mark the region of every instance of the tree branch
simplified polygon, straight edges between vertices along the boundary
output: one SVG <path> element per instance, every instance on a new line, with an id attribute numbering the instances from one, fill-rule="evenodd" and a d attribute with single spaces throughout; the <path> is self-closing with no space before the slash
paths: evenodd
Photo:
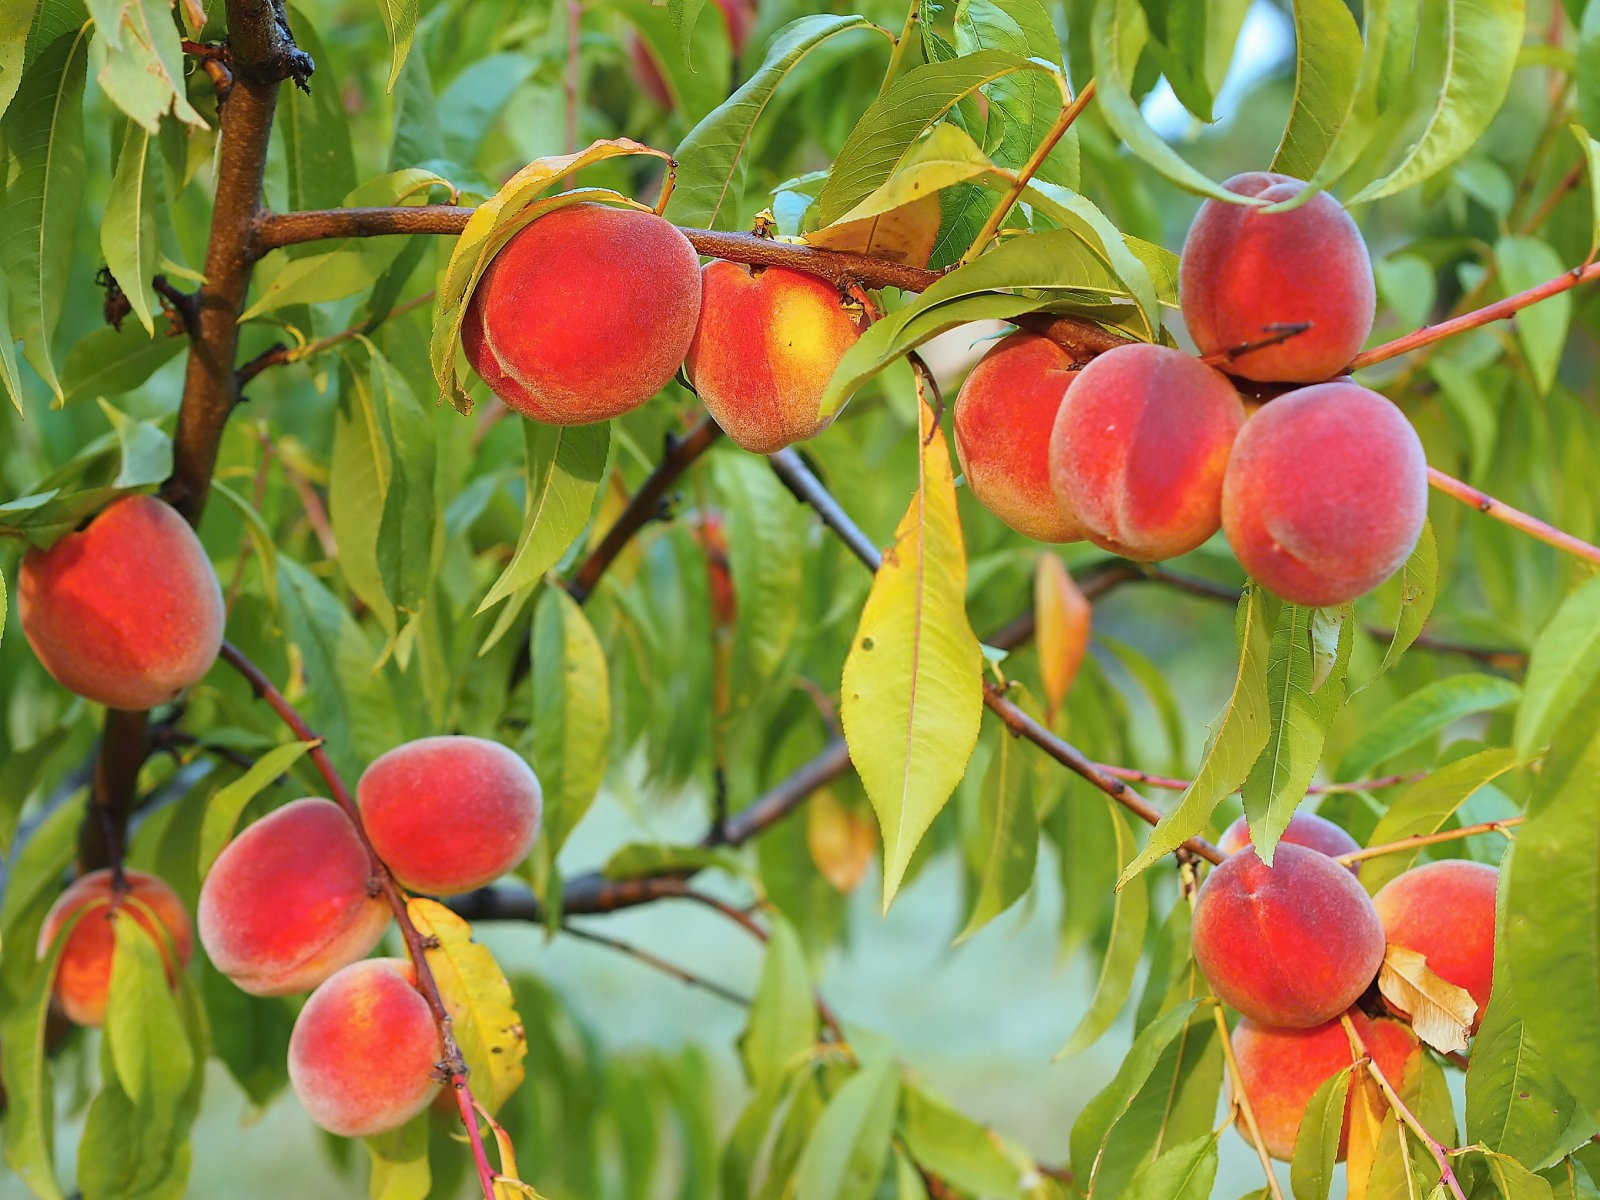
<path id="1" fill-rule="evenodd" d="M 690 986 L 699 988 L 738 1006 L 749 1007 L 753 1001 L 744 995 L 660 957 L 633 944 L 563 921 L 561 931 L 578 939 L 606 947 L 629 956 Z"/>
<path id="2" fill-rule="evenodd" d="M 1428 476 L 1431 487 L 1535 539 L 1588 562 L 1600 564 L 1600 547 L 1590 544 L 1433 467 L 1429 467 Z"/>

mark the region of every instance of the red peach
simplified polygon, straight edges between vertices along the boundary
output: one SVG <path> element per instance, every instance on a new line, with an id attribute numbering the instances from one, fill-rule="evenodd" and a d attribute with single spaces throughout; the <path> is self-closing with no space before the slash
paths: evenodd
<path id="1" fill-rule="evenodd" d="M 1310 812 L 1295 812 L 1281 836 L 1279 844 L 1289 843 L 1304 846 L 1334 858 L 1360 850 L 1359 843 L 1345 830 L 1333 822 Z M 1247 818 L 1241 814 L 1226 830 L 1217 844 L 1219 850 L 1228 855 L 1234 854 L 1251 843 L 1251 839 Z"/>
<path id="2" fill-rule="evenodd" d="M 1471 1028 L 1476 1032 L 1490 998 L 1493 971 L 1498 871 L 1494 866 L 1466 860 L 1441 860 L 1418 866 L 1397 876 L 1377 892 L 1373 900 L 1389 944 L 1406 948 L 1422 954 L 1430 968 L 1445 981 L 1469 991 L 1478 1008 Z"/>

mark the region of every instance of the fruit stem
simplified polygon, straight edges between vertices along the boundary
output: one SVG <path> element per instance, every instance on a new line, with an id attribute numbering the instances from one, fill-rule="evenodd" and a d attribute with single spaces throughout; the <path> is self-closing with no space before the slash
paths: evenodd
<path id="1" fill-rule="evenodd" d="M 1432 487 L 1523 533 L 1576 557 L 1600 565 L 1600 548 L 1555 527 L 1433 467 L 1428 468 L 1429 483 Z"/>
<path id="2" fill-rule="evenodd" d="M 1256 1151 L 1266 1178 L 1269 1191 L 1276 1200 L 1284 1200 L 1280 1187 L 1250 1102 L 1242 1082 L 1242 1076 L 1231 1043 L 1231 1037 L 1220 1003 L 1212 1003 L 1212 1009 L 1231 1084 L 1234 1101 L 1244 1119 L 1251 1143 Z"/>
<path id="3" fill-rule="evenodd" d="M 1525 815 L 1516 815 L 1504 819 L 1488 821 L 1430 834 L 1417 834 L 1395 841 L 1368 847 L 1337 856 L 1337 861 L 1347 866 L 1368 859 L 1392 853 L 1397 853 L 1485 833 L 1504 833 L 1509 839 L 1512 835 L 1505 832 L 1526 820 Z"/>

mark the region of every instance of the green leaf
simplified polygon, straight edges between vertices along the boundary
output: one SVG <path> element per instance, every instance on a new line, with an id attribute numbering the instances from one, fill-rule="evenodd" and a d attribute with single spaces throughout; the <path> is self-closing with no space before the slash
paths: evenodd
<path id="1" fill-rule="evenodd" d="M 843 667 L 840 716 L 853 763 L 877 814 L 884 844 L 883 902 L 886 909 L 899 889 L 916 846 L 962 777 L 976 743 L 982 713 L 982 654 L 965 612 L 966 562 L 948 450 L 942 434 L 921 446 L 918 490 L 896 529 L 894 543 L 876 574 Z"/>
<path id="2" fill-rule="evenodd" d="M 25 48 L 37 0 L 0 0 L 0 116 L 4 115 L 18 87 L 23 72 Z M 0 302 L 0 313 L 4 313 L 4 305 Z"/>
<path id="3" fill-rule="evenodd" d="M 6 272 L 0 268 L 0 382 L 20 418 L 25 418 L 22 387 L 10 323 L 9 284 Z"/>
<path id="4" fill-rule="evenodd" d="M 130 121 L 126 126 L 100 231 L 101 251 L 108 267 L 148 334 L 154 339 L 155 329 L 147 285 L 156 257 L 156 227 L 153 206 L 157 196 L 151 171 L 160 167 L 149 155 L 150 133 Z"/>
<path id="5" fill-rule="evenodd" d="M 1128 1200 L 1208 1200 L 1217 1169 L 1218 1153 L 1216 1134 L 1207 1133 L 1172 1147 L 1139 1168 L 1122 1194 Z"/>
<path id="6" fill-rule="evenodd" d="M 182 1092 L 196 1063 L 169 987 L 164 957 L 171 950 L 160 947 L 147 929 L 126 909 L 112 920 L 115 942 L 106 1014 L 106 1039 L 119 1084 L 134 1103 L 171 1100 Z M 129 899 L 130 909 L 138 900 Z"/>
<path id="7" fill-rule="evenodd" d="M 256 300 L 237 319 L 242 323 L 291 305 L 327 302 L 351 296 L 368 288 L 374 283 L 383 266 L 374 264 L 369 254 L 360 249 L 340 249 L 294 258 L 281 258 L 276 272 L 257 272 L 266 278 L 265 287 L 259 290 Z"/>
<path id="8" fill-rule="evenodd" d="M 1374 200 L 1419 183 L 1443 169 L 1478 142 L 1505 100 L 1525 28 L 1524 0 L 1443 0 L 1429 11 L 1437 15 L 1417 35 L 1437 42 L 1442 72 L 1422 129 L 1390 173 L 1364 187 L 1352 200 L 1352 204 Z"/>
<path id="9" fill-rule="evenodd" d="M 200 833 L 197 877 L 204 878 L 229 840 L 246 805 L 265 788 L 287 772 L 304 755 L 319 743 L 294 741 L 276 746 L 262 754 L 239 778 L 217 789 L 207 800 Z"/>
<path id="10" fill-rule="evenodd" d="M 171 0 L 118 0 L 118 25 L 110 27 L 96 22 L 96 35 L 89 47 L 89 59 L 99 86 L 119 109 L 152 135 L 159 134 L 161 118 L 170 113 L 188 126 L 205 128 L 206 122 L 188 101 L 182 50 L 177 25 L 172 19 Z"/>
<path id="11" fill-rule="evenodd" d="M 711 227 L 738 211 L 744 186 L 745 154 L 754 125 L 772 101 L 778 87 L 808 53 L 840 34 L 875 28 L 865 17 L 821 14 L 801 17 L 780 29 L 770 41 L 765 60 L 734 94 L 700 120 L 677 147 L 674 156 L 679 165 L 676 188 L 670 197 L 665 216 L 679 225 Z"/>
<path id="12" fill-rule="evenodd" d="M 157 329 L 154 334 L 147 333 L 139 324 L 125 320 L 121 331 L 108 327 L 96 328 L 76 341 L 66 354 L 61 368 L 62 404 L 71 404 L 82 399 L 121 395 L 142 385 L 158 368 L 187 347 L 187 338 L 170 336 L 166 329 Z"/>
<path id="13" fill-rule="evenodd" d="M 1533 645 L 1514 728 L 1514 743 L 1520 756 L 1531 758 L 1547 742 L 1556 727 L 1600 675 L 1600 575 L 1591 578 L 1567 596 Z"/>
<path id="14" fill-rule="evenodd" d="M 66 1200 L 56 1178 L 54 1164 L 54 1097 L 45 1040 L 53 983 L 71 929 L 85 914 L 79 913 L 56 940 L 42 962 L 34 966 L 25 993 L 11 997 L 0 1019 L 0 1042 L 5 1048 L 0 1064 L 8 1106 L 3 1126 L 5 1158 L 22 1182 L 41 1200 Z"/>
<path id="15" fill-rule="evenodd" d="M 297 6 L 291 6 L 290 19 L 297 43 L 316 63 L 315 82 L 308 93 L 292 87 L 281 90 L 275 122 L 281 136 L 290 210 L 329 208 L 355 202 L 344 199 L 358 185 L 349 116 L 343 108 L 343 91 L 337 69 L 343 63 L 327 53 L 310 15 Z M 311 247 L 287 248 L 290 259 L 316 253 Z M 393 199 L 368 203 L 395 203 Z"/>
<path id="16" fill-rule="evenodd" d="M 1398 575 L 1400 594 L 1400 607 L 1394 632 L 1380 664 L 1380 672 L 1391 668 L 1415 641 L 1432 612 L 1438 594 L 1439 578 L 1437 545 L 1431 521 L 1426 521 L 1417 544 Z"/>
<path id="17" fill-rule="evenodd" d="M 1250 586 L 1241 598 L 1235 627 L 1241 655 L 1232 690 L 1193 780 L 1176 805 L 1152 831 L 1144 849 L 1123 869 L 1117 886 L 1121 887 L 1188 839 L 1204 832 L 1218 803 L 1240 786 L 1268 739 L 1271 723 L 1267 678 L 1269 640 L 1266 628 L 1265 595 L 1259 587 Z"/>
<path id="18" fill-rule="evenodd" d="M 1541 1051 L 1528 1024 L 1520 1015 L 1522 1008 L 1509 977 L 1502 971 L 1494 982 L 1494 992 L 1475 1038 L 1466 1076 L 1466 1140 L 1531 1163 L 1542 1163 L 1560 1148 L 1560 1140 L 1572 1116 L 1574 1099 L 1556 1076 L 1547 1056 Z"/>
<path id="19" fill-rule="evenodd" d="M 730 565 L 737 608 L 735 648 L 735 705 L 778 672 L 802 626 L 800 598 L 804 593 L 804 565 L 809 530 L 803 509 L 796 505 L 774 473 L 762 459 L 743 453 L 717 455 L 712 464 L 712 481 L 726 515 Z"/>
<path id="20" fill-rule="evenodd" d="M 1591 199 L 1592 212 L 1590 248 L 1586 259 L 1591 262 L 1600 248 L 1600 143 L 1583 127 L 1575 124 L 1569 126 L 1584 152 L 1588 167 L 1587 175 Z M 1580 90 L 1584 85 L 1580 81 Z"/>
<path id="21" fill-rule="evenodd" d="M 818 1021 L 811 978 L 801 943 L 791 924 L 780 916 L 773 916 L 760 980 L 740 1049 L 752 1085 L 758 1089 L 789 1076 L 795 1067 L 809 1058 L 817 1041 Z"/>
<path id="22" fill-rule="evenodd" d="M 1293 7 L 1296 55 L 1295 87 L 1291 113 L 1270 170 L 1310 181 L 1345 128 L 1356 97 L 1364 52 L 1360 31 L 1343 0 L 1297 0 Z"/>
<path id="23" fill-rule="evenodd" d="M 1011 74 L 997 79 L 984 88 L 988 101 L 983 142 L 989 155 L 1003 167 L 1022 168 L 1044 141 L 1065 104 L 1061 46 L 1049 8 L 1040 0 L 964 0 L 957 6 L 954 23 L 955 46 L 961 55 L 1000 49 L 1049 67 L 1053 76 L 1035 72 Z M 1038 175 L 1052 182 L 1076 187 L 1079 181 L 1079 150 L 1076 130 L 1070 128 L 1038 167 Z"/>
<path id="24" fill-rule="evenodd" d="M 1135 876 L 1119 886 L 1115 894 L 1109 943 L 1105 952 L 1095 990 L 1088 1007 L 1058 1057 L 1071 1057 L 1092 1046 L 1110 1027 L 1126 1003 L 1141 959 L 1149 915 L 1149 897 L 1145 881 Z M 1116 862 L 1126 862 L 1131 858 L 1135 842 L 1122 813 L 1108 797 L 1106 803 L 1116 834 Z"/>
<path id="25" fill-rule="evenodd" d="M 506 597 L 529 591 L 559 560 L 587 524 L 608 455 L 611 426 L 605 423 L 569 427 L 549 426 L 530 421 L 524 423 L 526 478 L 523 531 L 510 561 L 477 608 L 480 614 Z"/>
<path id="26" fill-rule="evenodd" d="M 1489 1151 L 1477 1151 L 1487 1170 L 1489 1179 L 1493 1182 L 1497 1195 L 1505 1200 L 1554 1200 L 1550 1183 L 1510 1156 Z"/>
<path id="27" fill-rule="evenodd" d="M 746 873 L 740 860 L 727 848 L 648 842 L 627 843 L 613 852 L 602 868 L 602 874 L 611 879 L 630 879 L 656 875 L 715 868 L 738 876 Z"/>
<path id="28" fill-rule="evenodd" d="M 264 593 L 275 610 L 278 604 L 277 579 L 277 547 L 270 529 L 257 509 L 244 497 L 220 480 L 213 478 L 211 485 L 212 494 L 228 505 L 239 515 L 252 546 L 260 561 L 260 571 Z"/>
<path id="29" fill-rule="evenodd" d="M 1026 892 L 1034 877 L 1039 832 L 1033 781 L 1024 763 L 1018 761 L 1022 752 L 1012 737 L 1002 735 L 984 779 L 978 802 L 979 813 L 977 883 L 968 920 L 955 940 L 958 945 L 1016 902 Z"/>
<path id="30" fill-rule="evenodd" d="M 541 836 L 552 863 L 569 835 L 589 809 L 605 775 L 611 727 L 610 687 L 604 649 L 582 610 L 562 588 L 551 587 L 544 590 L 536 606 L 532 637 L 532 720 L 534 735 L 533 761 L 545 793 Z"/>
<path id="31" fill-rule="evenodd" d="M 391 47 L 391 63 L 385 91 L 392 93 L 413 44 L 418 14 L 417 0 L 376 0 L 388 34 Z"/>
<path id="32" fill-rule="evenodd" d="M 443 546 L 436 492 L 436 422 L 423 407 L 400 371 L 368 342 L 374 407 L 380 410 L 389 448 L 389 471 L 375 549 L 376 562 L 386 595 L 399 613 L 416 616 L 432 588 Z"/>
<path id="33" fill-rule="evenodd" d="M 166 433 L 156 426 L 146 421 L 135 420 L 102 399 L 97 402 L 111 424 L 117 441 L 120 458 L 119 470 L 111 485 L 116 488 L 129 490 L 152 486 L 165 480 L 172 471 L 172 444 Z"/>
<path id="34" fill-rule="evenodd" d="M 1353 780 L 1368 778 L 1382 763 L 1433 736 L 1464 717 L 1478 713 L 1495 711 L 1515 703 L 1522 691 L 1515 683 L 1498 676 L 1474 673 L 1465 673 L 1435 680 L 1408 695 L 1369 723 L 1362 735 L 1346 753 L 1337 772 L 1340 779 Z"/>
<path id="35" fill-rule="evenodd" d="M 373 1200 L 427 1200 L 432 1187 L 432 1174 L 429 1162 L 429 1114 L 425 1112 L 396 1129 L 364 1139 L 372 1162 L 368 1196 Z"/>
<path id="36" fill-rule="evenodd" d="M 1539 393 L 1547 394 L 1555 381 L 1573 312 L 1573 298 L 1569 292 L 1560 292 L 1520 311 L 1514 324 L 1529 369 Z M 1528 236 L 1503 237 L 1496 245 L 1495 252 L 1503 288 L 1507 295 L 1518 293 L 1560 276 L 1566 268 L 1561 257 L 1547 242 Z"/>
<path id="37" fill-rule="evenodd" d="M 798 1162 L 793 1179 L 793 1194 L 817 1200 L 872 1200 L 889 1155 L 899 1088 L 895 1066 L 889 1061 L 865 1067 L 838 1090 L 822 1113 Z"/>
<path id="38" fill-rule="evenodd" d="M 1520 757 L 1509 749 L 1491 748 L 1452 762 L 1410 785 L 1392 800 L 1367 841 L 1370 846 L 1384 845 L 1413 836 L 1436 833 L 1467 800 L 1482 787 L 1518 765 Z M 1361 861 L 1361 880 L 1371 893 L 1415 864 L 1418 851 L 1387 854 Z"/>
<path id="39" fill-rule="evenodd" d="M 1004 1198 L 1022 1197 L 1025 1178 L 1031 1174 L 1034 1166 L 1026 1152 L 1003 1141 L 991 1128 L 970 1119 L 940 1099 L 908 1083 L 902 1089 L 902 1137 L 914 1161 L 953 1186 L 985 1197 Z"/>
<path id="40" fill-rule="evenodd" d="M 90 26 L 86 25 L 53 41 L 25 73 L 1 129 L 15 164 L 0 209 L 0 264 L 8 274 L 11 312 L 27 358 L 61 403 L 62 391 L 49 347 L 60 317 L 74 258 L 73 250 L 87 180 L 82 107 Z"/>
<path id="41" fill-rule="evenodd" d="M 1291 1179 L 1295 1200 L 1328 1200 L 1346 1118 L 1351 1069 L 1348 1065 L 1321 1084 L 1313 1095 L 1301 1117 L 1292 1164 Z"/>

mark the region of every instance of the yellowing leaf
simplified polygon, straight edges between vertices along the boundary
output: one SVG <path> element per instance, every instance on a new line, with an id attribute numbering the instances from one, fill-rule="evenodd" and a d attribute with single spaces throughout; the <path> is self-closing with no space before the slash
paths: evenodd
<path id="1" fill-rule="evenodd" d="M 1410 1021 L 1419 1038 L 1440 1052 L 1447 1053 L 1465 1050 L 1469 1031 L 1476 1012 L 1476 1004 L 1469 992 L 1440 978 L 1428 965 L 1423 955 L 1415 950 L 1391 944 L 1387 949 L 1378 977 L 1379 990 L 1386 1000 L 1399 1011 L 1410 1014 Z"/>
<path id="2" fill-rule="evenodd" d="M 828 787 L 816 792 L 807 803 L 807 843 L 810 854 L 820 874 L 838 891 L 849 894 L 858 886 L 876 849 L 876 838 L 872 826 L 859 815 L 842 804 Z"/>
<path id="3" fill-rule="evenodd" d="M 1035 636 L 1046 703 L 1046 724 L 1052 723 L 1075 678 L 1088 647 L 1092 620 L 1091 606 L 1058 556 L 1048 552 L 1040 555 L 1034 576 L 1034 602 Z"/>
<path id="4" fill-rule="evenodd" d="M 1352 1076 L 1349 1092 L 1349 1130 L 1347 1160 L 1348 1200 L 1367 1200 L 1370 1193 L 1369 1179 L 1384 1138 L 1386 1118 L 1392 1128 L 1395 1119 L 1389 1114 L 1385 1098 L 1369 1075 L 1363 1070 L 1358 1077 Z"/>
<path id="5" fill-rule="evenodd" d="M 408 913 L 422 937 L 436 940 L 438 945 L 425 954 L 452 1020 L 453 1030 L 469 1069 L 469 1082 L 475 1097 L 492 1112 L 497 1110 L 524 1079 L 523 1061 L 527 1048 L 521 1020 L 515 1010 L 510 985 L 488 949 L 472 941 L 470 925 L 447 908 L 433 900 L 418 897 L 408 903 Z"/>
<path id="6" fill-rule="evenodd" d="M 832 225 L 809 236 L 804 240 L 810 245 L 833 250 L 857 252 L 919 267 L 927 266 L 936 243 L 942 215 L 941 205 L 937 194 L 930 193 L 903 205 L 870 217 Z"/>
<path id="7" fill-rule="evenodd" d="M 900 887 L 915 847 L 962 777 L 977 740 L 982 709 L 981 650 L 963 607 L 967 569 L 948 450 L 942 435 L 927 438 L 927 412 L 920 406 L 920 484 L 876 575 L 843 668 L 841 718 L 851 757 L 879 819 L 884 842 L 884 907 Z"/>

